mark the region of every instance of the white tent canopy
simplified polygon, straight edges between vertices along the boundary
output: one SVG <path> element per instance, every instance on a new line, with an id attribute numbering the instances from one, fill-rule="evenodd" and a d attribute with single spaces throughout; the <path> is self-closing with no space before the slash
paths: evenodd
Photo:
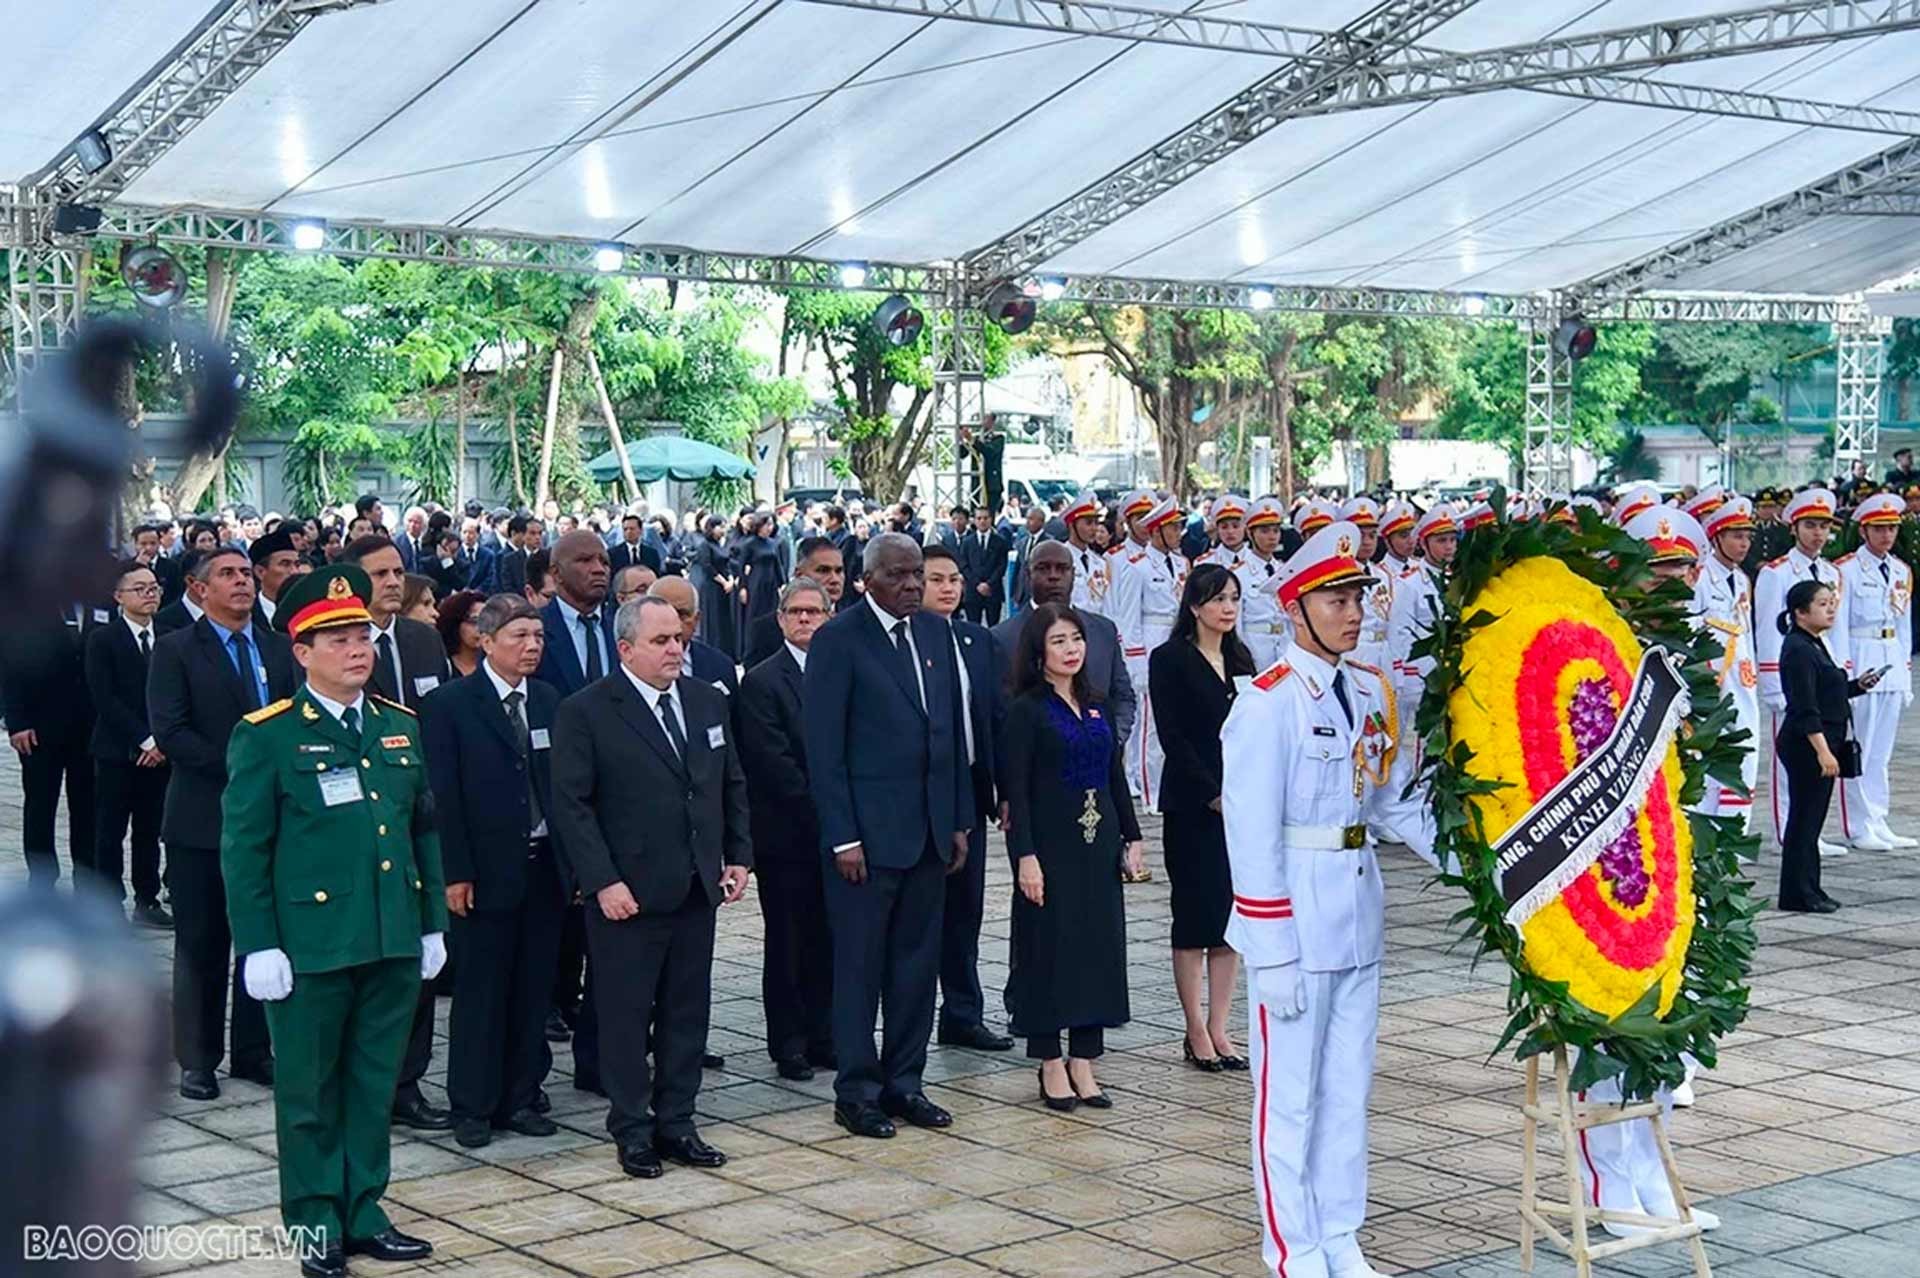
<path id="1" fill-rule="evenodd" d="M 1127 166 L 1164 139 L 1280 70 L 1316 65 L 1276 54 L 1041 29 L 1109 6 L 981 0 L 827 4 L 798 0 L 393 0 L 347 7 L 252 0 L 17 0 L 5 14 L 12 109 L 0 115 L 0 180 L 36 179 L 141 83 L 150 66 L 237 6 L 321 10 L 186 134 L 111 196 L 114 202 L 697 248 L 733 254 L 928 263 L 965 259 Z M 1906 111 L 1920 112 L 1920 33 L 1887 17 L 1917 6 L 1882 2 L 1830 8 L 1877 11 L 1886 33 L 1624 71 L 1625 77 L 1686 87 L 1697 105 L 1719 90 L 1849 109 L 1838 127 L 1634 104 L 1623 80 L 1600 101 L 1526 88 L 1480 91 L 1285 119 L 1122 215 L 1098 219 L 1058 250 L 1022 264 L 1029 273 L 1523 295 L 1580 286 L 1905 142 Z M 1458 14 L 1418 33 L 1419 56 L 1517 45 L 1728 11 L 1713 0 L 1495 0 L 1447 5 L 1350 0 L 1130 0 L 1134 10 L 1197 11 L 1234 22 L 1330 32 L 1366 16 L 1444 7 Z M 1848 295 L 1920 265 L 1907 193 L 1822 215 L 1644 287 Z M 1031 25 L 991 25 L 917 10 L 995 11 Z"/>

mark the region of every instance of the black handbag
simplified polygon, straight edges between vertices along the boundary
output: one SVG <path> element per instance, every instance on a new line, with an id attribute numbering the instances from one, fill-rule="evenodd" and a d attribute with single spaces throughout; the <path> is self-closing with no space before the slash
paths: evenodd
<path id="1" fill-rule="evenodd" d="M 1857 779 L 1863 775 L 1863 758 L 1861 744 L 1858 740 L 1849 739 L 1840 742 L 1836 756 L 1839 767 L 1839 777 L 1845 779 Z"/>

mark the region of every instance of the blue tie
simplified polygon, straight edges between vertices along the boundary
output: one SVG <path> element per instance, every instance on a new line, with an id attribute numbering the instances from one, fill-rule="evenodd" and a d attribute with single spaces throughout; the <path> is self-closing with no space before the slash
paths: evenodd
<path id="1" fill-rule="evenodd" d="M 231 636 L 230 643 L 236 668 L 239 672 L 244 689 L 244 696 L 248 704 L 256 708 L 261 705 L 259 682 L 252 654 L 252 646 L 246 634 L 237 631 Z"/>

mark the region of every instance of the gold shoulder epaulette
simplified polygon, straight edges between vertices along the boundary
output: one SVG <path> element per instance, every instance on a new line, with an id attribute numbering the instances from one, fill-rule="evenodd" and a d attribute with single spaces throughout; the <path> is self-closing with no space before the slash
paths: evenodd
<path id="1" fill-rule="evenodd" d="M 290 709 L 294 703 L 292 698 L 284 698 L 248 713 L 243 716 L 246 722 L 256 724 L 272 718 Z"/>
<path id="2" fill-rule="evenodd" d="M 1382 673 L 1378 667 L 1349 659 L 1346 664 L 1354 668 L 1368 673 L 1380 679 L 1384 680 Z"/>
<path id="3" fill-rule="evenodd" d="M 401 712 L 412 717 L 417 717 L 416 712 L 403 704 L 386 698 L 377 694 L 372 694 L 372 699 L 381 705 Z"/>
<path id="4" fill-rule="evenodd" d="M 1788 556 L 1784 554 L 1774 559 L 1766 562 L 1762 566 L 1766 568 L 1771 568 L 1779 566 L 1787 561 Z"/>

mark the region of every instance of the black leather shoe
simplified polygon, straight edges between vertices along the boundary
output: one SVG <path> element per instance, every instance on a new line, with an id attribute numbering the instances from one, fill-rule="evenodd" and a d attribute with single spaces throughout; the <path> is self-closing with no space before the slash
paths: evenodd
<path id="1" fill-rule="evenodd" d="M 1842 908 L 1838 901 L 1828 896 L 1810 906 L 1810 912 L 1825 914 L 1836 912 Z"/>
<path id="2" fill-rule="evenodd" d="M 271 1088 L 274 1083 L 274 1071 L 272 1057 L 267 1057 L 243 1066 L 237 1066 L 230 1071 L 231 1078 L 251 1082 L 261 1086 Z"/>
<path id="3" fill-rule="evenodd" d="M 390 1227 L 371 1238 L 347 1241 L 345 1248 L 347 1254 L 368 1256 L 374 1259 L 389 1262 L 408 1262 L 422 1260 L 433 1253 L 432 1242 L 402 1233 L 396 1228 Z"/>
<path id="4" fill-rule="evenodd" d="M 179 1087 L 179 1096 L 190 1100 L 207 1101 L 219 1098 L 220 1091 L 216 1076 L 212 1070 L 190 1069 L 182 1069 Z"/>
<path id="5" fill-rule="evenodd" d="M 724 1153 L 705 1143 L 697 1134 L 683 1136 L 655 1138 L 654 1145 L 655 1152 L 665 1158 L 685 1166 L 699 1168 L 717 1168 L 725 1165 L 728 1160 Z"/>
<path id="6" fill-rule="evenodd" d="M 1048 1093 L 1046 1087 L 1044 1065 L 1037 1072 L 1041 1099 L 1047 1108 L 1060 1112 L 1070 1112 L 1076 1108 L 1079 1102 L 1077 1095 L 1070 1090 L 1066 1096 L 1055 1096 Z"/>
<path id="7" fill-rule="evenodd" d="M 158 929 L 169 930 L 173 928 L 175 922 L 169 912 L 156 901 L 136 901 L 131 911 L 131 920 L 134 924 Z"/>
<path id="8" fill-rule="evenodd" d="M 1192 1067 L 1203 1072 L 1217 1073 L 1226 1071 L 1228 1067 L 1220 1056 L 1200 1057 L 1194 1051 L 1190 1041 L 1183 1041 L 1183 1058 Z"/>
<path id="9" fill-rule="evenodd" d="M 659 1155 L 649 1146 L 634 1145 L 620 1148 L 618 1152 L 619 1165 L 626 1175 L 637 1178 L 652 1179 L 662 1177 L 664 1170 Z"/>
<path id="10" fill-rule="evenodd" d="M 532 1104 L 532 1108 L 536 1113 L 545 1114 L 550 1112 L 552 1104 L 550 1096 L 543 1087 L 536 1091 L 536 1096 Z"/>
<path id="11" fill-rule="evenodd" d="M 456 1120 L 453 1130 L 456 1142 L 464 1148 L 479 1148 L 490 1144 L 492 1137 L 492 1126 L 487 1120 L 476 1118 L 461 1118 Z"/>
<path id="12" fill-rule="evenodd" d="M 879 1107 L 869 1104 L 835 1103 L 834 1118 L 837 1124 L 857 1136 L 884 1139 L 892 1138 L 896 1132 L 895 1126 Z"/>
<path id="13" fill-rule="evenodd" d="M 775 1062 L 778 1074 L 781 1078 L 793 1081 L 810 1081 L 815 1075 L 814 1068 L 801 1056 L 777 1058 Z"/>
<path id="14" fill-rule="evenodd" d="M 436 1108 L 428 1104 L 422 1096 L 416 1095 L 396 1098 L 391 1113 L 391 1124 L 421 1131 L 447 1131 L 453 1128 L 453 1117 L 449 1111 Z"/>
<path id="15" fill-rule="evenodd" d="M 530 1108 L 525 1108 L 515 1111 L 507 1117 L 501 1125 L 506 1129 L 519 1134 L 536 1137 L 545 1137 L 554 1135 L 558 1130 L 558 1125 L 551 1119 Z"/>
<path id="16" fill-rule="evenodd" d="M 347 1272 L 345 1251 L 339 1242 L 333 1242 L 320 1251 L 309 1251 L 301 1257 L 300 1268 L 303 1278 L 345 1278 Z"/>
<path id="17" fill-rule="evenodd" d="M 550 1011 L 545 1024 L 545 1037 L 549 1043 L 564 1043 L 570 1041 L 572 1033 L 558 1009 Z"/>
<path id="18" fill-rule="evenodd" d="M 722 1055 L 710 1053 L 702 1053 L 702 1069 L 721 1070 L 725 1068 L 726 1058 Z"/>
<path id="19" fill-rule="evenodd" d="M 947 1045 L 994 1052 L 1010 1050 L 1014 1045 L 1014 1040 L 1010 1037 L 994 1033 L 981 1024 L 951 1027 L 942 1025 L 937 1035 L 937 1042 L 941 1045 Z"/>
<path id="20" fill-rule="evenodd" d="M 881 1105 L 883 1112 L 893 1118 L 903 1118 L 912 1125 L 923 1128 L 942 1129 L 950 1127 L 953 1121 L 950 1113 L 929 1100 L 922 1093 L 900 1098 L 882 1097 Z"/>

